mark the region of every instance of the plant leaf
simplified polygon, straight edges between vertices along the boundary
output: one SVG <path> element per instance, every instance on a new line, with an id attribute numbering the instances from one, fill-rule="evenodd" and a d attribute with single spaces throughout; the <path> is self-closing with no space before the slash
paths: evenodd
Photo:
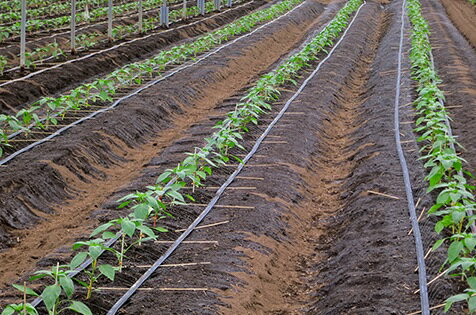
<path id="1" fill-rule="evenodd" d="M 72 260 L 70 264 L 70 268 L 71 270 L 75 270 L 77 267 L 83 263 L 87 256 L 87 253 L 85 252 L 81 252 L 76 255 L 75 256 Z"/>
<path id="2" fill-rule="evenodd" d="M 40 295 L 33 290 L 33 289 L 26 287 L 26 294 L 29 295 L 35 296 L 39 296 Z M 18 290 L 22 292 L 24 292 L 25 288 L 24 286 L 15 284 L 12 284 L 12 286 L 16 288 Z"/>
<path id="3" fill-rule="evenodd" d="M 100 272 L 112 281 L 114 281 L 115 272 L 114 267 L 108 264 L 102 264 L 104 265 L 100 265 L 98 269 L 99 269 Z"/>
<path id="4" fill-rule="evenodd" d="M 74 292 L 74 284 L 71 278 L 70 278 L 66 276 L 63 276 L 59 278 L 59 282 L 65 293 L 70 300 Z"/>
<path id="5" fill-rule="evenodd" d="M 57 300 L 59 297 L 61 292 L 61 288 L 57 285 L 50 285 L 45 288 L 42 293 L 41 296 L 45 305 L 48 310 L 52 310 L 55 305 Z"/>
<path id="6" fill-rule="evenodd" d="M 77 301 L 73 301 L 71 305 L 67 308 L 84 315 L 92 315 L 92 313 L 88 306 L 87 307 L 84 303 Z"/>

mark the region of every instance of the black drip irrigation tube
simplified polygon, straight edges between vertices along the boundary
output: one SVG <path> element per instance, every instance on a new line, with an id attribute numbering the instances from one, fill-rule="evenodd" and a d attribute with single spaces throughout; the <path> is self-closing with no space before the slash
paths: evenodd
<path id="1" fill-rule="evenodd" d="M 118 106 L 121 102 L 130 98 L 138 94 L 144 90 L 164 80 L 185 69 L 193 66 L 213 55 L 217 53 L 221 50 L 233 44 L 238 41 L 251 35 L 270 24 L 286 16 L 303 5 L 305 2 L 301 3 L 289 11 L 273 20 L 262 25 L 249 33 L 243 35 L 219 47 L 199 58 L 194 62 L 184 65 L 162 77 L 150 82 L 146 85 L 123 97 L 117 100 L 108 107 L 101 109 L 70 124 L 64 127 L 63 127 L 47 137 L 35 142 L 20 150 L 13 153 L 4 159 L 0 161 L 0 166 L 4 165 L 12 160 L 19 155 L 28 151 L 39 145 L 52 139 L 58 136 L 64 132 L 75 126 L 100 114 L 111 110 Z M 246 3 L 241 6 L 248 4 Z"/>
<path id="2" fill-rule="evenodd" d="M 422 315 L 430 315 L 426 270 L 423 243 L 420 229 L 416 213 L 413 193 L 409 173 L 408 166 L 406 161 L 401 143 L 400 134 L 399 109 L 400 105 L 400 91 L 402 66 L 403 44 L 405 20 L 405 14 L 406 0 L 403 0 L 402 4 L 401 23 L 398 57 L 396 88 L 394 115 L 394 126 L 396 146 L 399 159 L 403 174 L 405 189 L 413 232 L 415 240 L 418 268 L 420 301 L 421 303 L 421 311 Z"/>
<path id="3" fill-rule="evenodd" d="M 342 41 L 351 27 L 358 15 L 361 9 L 367 2 L 364 0 L 364 2 L 358 9 L 354 17 L 338 42 L 334 46 L 327 56 L 322 60 L 308 78 L 303 83 L 297 91 L 286 103 L 279 113 L 259 138 L 251 150 L 242 161 L 234 172 L 229 176 L 227 180 L 219 189 L 213 198 L 207 206 L 188 228 L 184 231 L 168 249 L 136 282 L 113 306 L 108 312 L 107 315 L 115 315 L 118 311 L 137 290 L 158 268 L 181 244 L 192 232 L 214 207 L 226 189 L 235 179 L 246 165 L 246 164 L 257 151 L 265 138 L 286 112 L 290 105 L 301 93 L 307 85 L 310 80 L 315 76 L 322 66 L 332 55 L 335 50 Z"/>
<path id="4" fill-rule="evenodd" d="M 195 65 L 212 55 L 240 40 L 249 36 L 270 24 L 286 16 L 303 5 L 305 2 L 301 3 L 284 14 L 260 26 L 251 32 L 243 35 L 219 47 L 203 56 L 192 63 L 183 66 L 173 71 L 165 76 L 151 82 L 145 86 L 122 98 L 113 103 L 110 107 L 105 108 L 91 114 L 59 130 L 53 134 L 19 151 L 15 152 L 15 156 L 12 155 L 5 159 L 0 161 L 0 165 L 6 163 L 16 156 L 31 149 L 35 146 L 47 141 L 48 138 L 56 137 L 64 131 L 82 122 L 95 116 L 100 113 L 108 111 L 117 106 L 120 102 L 133 96 L 167 78 L 184 69 Z M 92 263 L 92 259 L 88 259 L 75 269 L 72 273 L 68 274 L 68 277 L 72 278 L 81 272 Z M 108 240 L 104 245 L 106 247 L 111 247 L 119 240 L 122 234 L 120 233 L 114 237 Z M 35 299 L 31 304 L 35 307 L 42 301 L 41 295 Z M 170 187 L 175 181 L 171 180 L 165 187 Z M 105 250 L 101 250 L 100 255 L 102 255 Z"/>

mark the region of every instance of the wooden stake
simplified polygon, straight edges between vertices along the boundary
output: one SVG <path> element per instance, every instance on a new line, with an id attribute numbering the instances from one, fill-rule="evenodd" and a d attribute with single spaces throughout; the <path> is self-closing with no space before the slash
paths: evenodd
<path id="1" fill-rule="evenodd" d="M 417 220 L 417 222 L 421 222 L 420 221 L 426 209 L 424 206 Z M 413 228 L 411 228 L 408 233 L 408 235 L 411 235 L 412 231 L 413 233 Z M 414 207 L 417 208 L 417 205 Z"/>
<path id="2" fill-rule="evenodd" d="M 216 205 L 213 207 L 219 208 L 223 208 L 240 209 L 255 209 L 255 207 L 253 206 L 247 206 L 229 205 Z M 183 206 L 198 206 L 205 207 L 209 205 L 205 204 L 197 204 L 190 203 L 186 204 L 183 204 Z"/>
<path id="3" fill-rule="evenodd" d="M 431 284 L 446 274 L 446 272 L 450 269 L 448 268 L 426 284 L 429 285 Z M 417 290 L 412 293 L 416 294 L 420 291 L 418 288 Z"/>
<path id="4" fill-rule="evenodd" d="M 386 197 L 397 200 L 398 200 L 401 198 L 387 194 L 374 191 L 370 190 L 368 190 L 367 193 L 378 195 Z"/>
<path id="5" fill-rule="evenodd" d="M 186 244 L 213 244 L 218 245 L 219 242 L 217 241 L 208 241 L 204 240 L 202 241 L 184 241 L 181 243 Z M 174 241 L 156 241 L 153 243 L 164 244 L 168 244 L 176 242 Z"/>
<path id="6" fill-rule="evenodd" d="M 172 264 L 165 264 L 159 266 L 161 267 L 183 267 L 190 266 L 205 265 L 209 265 L 212 263 L 210 262 L 200 262 L 196 263 L 190 263 Z M 137 265 L 139 266 L 135 266 L 137 268 L 149 268 L 153 266 L 154 265 Z M 134 266 L 132 266 L 130 267 L 134 267 Z"/>
<path id="7" fill-rule="evenodd" d="M 194 230 L 201 229 L 205 228 L 212 227 L 224 224 L 229 223 L 229 220 L 225 220 L 227 221 L 223 221 L 211 224 L 199 226 L 194 229 Z M 179 230 L 175 230 L 175 232 L 183 232 L 187 230 L 185 229 L 177 229 Z"/>
<path id="8" fill-rule="evenodd" d="M 206 288 L 170 288 L 164 287 L 166 288 L 139 288 L 136 290 L 143 291 L 156 291 L 154 290 L 161 291 L 207 291 L 210 289 Z M 131 288 L 125 287 L 99 287 L 95 290 L 100 291 L 126 291 L 130 289 Z"/>
<path id="9" fill-rule="evenodd" d="M 447 304 L 440 304 L 429 308 L 429 310 L 434 310 L 445 306 Z M 406 314 L 407 315 L 414 315 L 421 314 L 421 310 L 418 311 Z"/>

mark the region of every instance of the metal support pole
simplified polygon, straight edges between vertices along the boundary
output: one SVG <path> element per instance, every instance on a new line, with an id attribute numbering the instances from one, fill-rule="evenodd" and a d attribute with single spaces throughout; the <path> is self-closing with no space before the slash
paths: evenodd
<path id="1" fill-rule="evenodd" d="M 113 11 L 113 0 L 108 0 L 108 39 L 111 43 L 113 39 L 112 36 L 112 29 Z"/>
<path id="2" fill-rule="evenodd" d="M 220 11 L 221 7 L 221 0 L 214 0 L 214 6 L 216 11 Z"/>
<path id="3" fill-rule="evenodd" d="M 205 0 L 198 0 L 197 3 L 197 5 L 199 9 L 200 15 L 205 15 Z"/>
<path id="4" fill-rule="evenodd" d="M 187 18 L 187 0 L 183 0 L 183 12 L 182 16 L 183 20 L 186 20 Z"/>
<path id="5" fill-rule="evenodd" d="M 70 38 L 71 48 L 71 54 L 73 54 L 73 56 L 76 52 L 76 0 L 71 0 L 71 34 Z"/>
<path id="6" fill-rule="evenodd" d="M 169 9 L 167 6 L 167 1 L 165 0 L 163 0 L 163 3 L 160 9 L 160 25 L 162 26 L 169 27 Z"/>
<path id="7" fill-rule="evenodd" d="M 20 66 L 23 70 L 25 68 L 26 60 L 25 54 L 26 50 L 26 0 L 21 0 L 21 26 L 20 47 Z"/>
<path id="8" fill-rule="evenodd" d="M 139 5 L 139 13 L 138 24 L 139 33 L 143 33 L 143 7 L 142 0 L 139 0 L 138 7 Z"/>

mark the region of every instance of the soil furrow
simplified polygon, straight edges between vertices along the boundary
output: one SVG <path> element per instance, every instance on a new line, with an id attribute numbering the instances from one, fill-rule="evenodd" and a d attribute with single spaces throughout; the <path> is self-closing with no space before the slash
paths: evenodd
<path id="1" fill-rule="evenodd" d="M 109 73 L 121 66 L 153 56 L 160 50 L 193 38 L 220 27 L 244 15 L 265 4 L 264 1 L 258 0 L 237 8 L 233 8 L 219 15 L 209 18 L 198 17 L 190 19 L 187 23 L 203 20 L 195 24 L 171 31 L 160 32 L 144 39 L 133 42 L 82 60 L 75 61 L 57 68 L 49 70 L 25 80 L 17 81 L 0 88 L 0 113 L 9 114 L 22 108 L 27 104 L 35 101 L 42 97 L 56 95 L 74 88 L 81 83 Z M 107 48 L 107 44 L 97 48 L 102 49 Z M 175 26 L 180 26 L 184 23 L 179 23 Z"/>
<path id="2" fill-rule="evenodd" d="M 310 1 L 287 17 L 274 23 L 257 33 L 227 48 L 195 67 L 190 68 L 129 100 L 108 115 L 101 116 L 80 126 L 73 132 L 65 134 L 53 143 L 41 146 L 25 154 L 5 169 L 1 169 L 0 194 L 3 245 L 15 246 L 0 255 L 0 260 L 9 262 L 1 265 L 2 283 L 8 282 L 32 267 L 37 260 L 58 247 L 69 244 L 97 224 L 96 217 L 102 213 L 92 214 L 96 208 L 102 209 L 101 203 L 108 199 L 113 203 L 117 200 L 114 192 L 123 190 L 122 186 L 132 182 L 140 186 L 135 189 L 140 189 L 153 182 L 159 168 L 152 174 L 147 174 L 147 183 L 140 177 L 146 165 L 151 165 L 150 160 L 181 137 L 201 119 L 224 111 L 216 111 L 214 107 L 247 85 L 249 81 L 272 65 L 291 49 L 300 43 L 309 30 L 328 21 L 319 17 L 324 7 L 316 1 Z M 342 4 L 330 5 L 328 10 L 335 12 Z M 19 252 L 29 252 L 27 257 L 19 257 Z M 188 151 L 194 148 L 189 144 L 185 143 Z M 181 82 L 191 82 L 186 87 Z"/>

